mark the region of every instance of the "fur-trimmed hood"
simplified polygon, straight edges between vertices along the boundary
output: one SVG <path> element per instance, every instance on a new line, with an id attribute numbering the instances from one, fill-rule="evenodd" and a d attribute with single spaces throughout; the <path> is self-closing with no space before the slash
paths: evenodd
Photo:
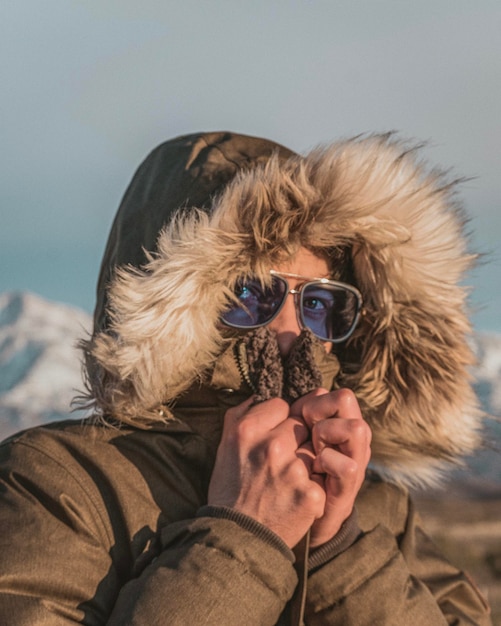
<path id="1" fill-rule="evenodd" d="M 181 137 L 160 145 L 141 165 L 125 195 L 111 231 L 99 278 L 94 335 L 84 345 L 91 400 L 99 411 L 126 422 L 139 424 L 162 418 L 161 406 L 167 406 L 215 364 L 228 342 L 218 322 L 237 277 L 254 274 L 266 278 L 269 268 L 295 254 L 301 246 L 316 250 L 350 249 L 353 278 L 364 297 L 365 314 L 347 344 L 336 349 L 341 368 L 336 384 L 352 388 L 373 431 L 373 458 L 382 473 L 406 483 L 433 482 L 444 464 L 472 451 L 480 445 L 481 416 L 468 371 L 474 360 L 467 340 L 471 329 L 466 313 L 466 290 L 460 283 L 473 258 L 467 251 L 463 233 L 464 221 L 455 201 L 455 186 L 442 173 L 420 164 L 416 149 L 390 135 L 359 137 L 316 149 L 302 157 L 270 141 L 228 133 L 209 133 Z"/>

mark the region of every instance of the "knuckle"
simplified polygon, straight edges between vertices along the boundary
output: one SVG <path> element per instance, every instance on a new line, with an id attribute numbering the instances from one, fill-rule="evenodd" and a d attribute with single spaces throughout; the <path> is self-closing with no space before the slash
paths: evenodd
<path id="1" fill-rule="evenodd" d="M 323 510 L 325 502 L 325 494 L 323 490 L 317 485 L 312 485 L 306 492 L 304 497 L 306 505 L 310 508 L 314 510 Z"/>
<path id="2" fill-rule="evenodd" d="M 372 433 L 371 429 L 367 423 L 363 420 L 351 420 L 350 426 L 350 431 L 351 437 L 362 445 L 370 446 L 372 438 Z"/>
<path id="3" fill-rule="evenodd" d="M 329 394 L 329 390 L 325 388 L 321 387 L 317 387 L 306 395 L 313 398 Z"/>
<path id="4" fill-rule="evenodd" d="M 238 439 L 244 442 L 249 442 L 254 440 L 256 436 L 257 427 L 254 421 L 244 419 L 237 424 L 235 431 Z"/>
<path id="5" fill-rule="evenodd" d="M 351 436 L 360 439 L 366 439 L 368 427 L 365 421 L 359 420 L 348 420 L 347 427 L 349 428 Z"/>
<path id="6" fill-rule="evenodd" d="M 288 477 L 291 482 L 296 485 L 304 483 L 306 489 L 308 479 L 308 475 L 305 464 L 298 458 L 289 465 L 288 472 Z"/>
<path id="7" fill-rule="evenodd" d="M 357 478 L 358 474 L 359 467 L 357 462 L 350 458 L 346 457 L 345 464 L 343 470 L 344 476 L 349 480 L 353 480 Z"/>
<path id="8" fill-rule="evenodd" d="M 289 406 L 287 402 L 281 398 L 277 397 L 268 400 L 262 403 L 261 403 L 260 407 L 265 408 L 269 412 L 274 412 L 282 413 L 284 417 L 287 417 L 289 410 Z"/>
<path id="9" fill-rule="evenodd" d="M 266 451 L 266 455 L 270 462 L 270 463 L 274 464 L 278 463 L 283 459 L 286 452 L 284 443 L 280 437 L 274 437 L 267 442 Z"/>
<path id="10" fill-rule="evenodd" d="M 358 402 L 354 392 L 348 388 L 341 388 L 335 392 L 337 396 L 338 401 L 342 406 L 347 408 L 355 406 L 358 408 Z"/>

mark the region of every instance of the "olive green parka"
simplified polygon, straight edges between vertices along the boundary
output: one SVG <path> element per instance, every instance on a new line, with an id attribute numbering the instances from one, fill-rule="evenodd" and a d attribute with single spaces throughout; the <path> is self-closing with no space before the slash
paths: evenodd
<path id="1" fill-rule="evenodd" d="M 454 186 L 441 174 L 421 166 L 410 146 L 389 135 L 357 138 L 317 149 L 303 157 L 267 140 L 221 132 L 184 136 L 160 145 L 141 165 L 125 195 L 111 231 L 101 269 L 93 335 L 84 344 L 91 418 L 52 424 L 16 434 L 0 446 L 0 623 L 18 626 L 80 624 L 93 625 L 266 625 L 304 623 L 310 625 L 373 625 L 490 624 L 488 607 L 469 578 L 446 561 L 424 532 L 406 488 L 436 484 L 447 467 L 480 446 L 482 418 L 467 373 L 472 361 L 462 276 L 471 263 L 462 234 L 463 222 L 454 200 Z M 242 335 L 222 329 L 219 319 L 236 279 L 250 274 L 266 279 L 269 268 L 294 255 L 301 246 L 330 254 L 339 249 L 349 250 L 349 274 L 364 296 L 364 314 L 354 335 L 330 355 L 315 347 L 315 357 L 325 388 L 352 387 L 373 432 L 373 464 L 356 502 L 356 513 L 323 558 L 289 550 L 277 536 L 253 520 L 228 509 L 207 506 L 207 492 L 226 410 L 254 394 L 242 353 Z"/>

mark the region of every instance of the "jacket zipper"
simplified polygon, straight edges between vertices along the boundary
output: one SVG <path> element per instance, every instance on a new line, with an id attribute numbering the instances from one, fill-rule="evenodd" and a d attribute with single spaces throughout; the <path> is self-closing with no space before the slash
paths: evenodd
<path id="1" fill-rule="evenodd" d="M 242 378 L 249 386 L 252 389 L 253 393 L 257 393 L 257 390 L 250 377 L 248 367 L 246 346 L 244 342 L 241 341 L 236 344 L 235 356 L 239 372 Z"/>

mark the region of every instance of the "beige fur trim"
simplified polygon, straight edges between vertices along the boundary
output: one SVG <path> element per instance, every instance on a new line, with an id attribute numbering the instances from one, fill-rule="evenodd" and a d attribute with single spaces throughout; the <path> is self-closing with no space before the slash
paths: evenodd
<path id="1" fill-rule="evenodd" d="M 326 249 L 342 245 L 352 245 L 356 280 L 364 296 L 367 312 L 348 345 L 338 351 L 343 368 L 341 383 L 354 389 L 374 433 L 373 458 L 392 479 L 407 483 L 434 482 L 443 463 L 473 451 L 479 444 L 480 414 L 467 371 L 474 360 L 466 339 L 471 330 L 465 312 L 466 291 L 459 283 L 474 258 L 466 252 L 462 218 L 455 205 L 454 188 L 441 173 L 425 171 L 407 145 L 388 135 L 347 140 L 284 162 L 274 157 L 265 165 L 239 173 L 215 202 L 210 216 L 201 212 L 189 212 L 160 234 L 157 249 L 144 269 L 120 268 L 110 290 L 111 328 L 85 344 L 93 396 L 101 410 L 129 423 L 155 418 L 158 406 L 175 398 L 215 361 L 224 344 L 217 323 L 235 278 L 253 272 L 266 278 L 268 269 L 303 246 Z"/>

